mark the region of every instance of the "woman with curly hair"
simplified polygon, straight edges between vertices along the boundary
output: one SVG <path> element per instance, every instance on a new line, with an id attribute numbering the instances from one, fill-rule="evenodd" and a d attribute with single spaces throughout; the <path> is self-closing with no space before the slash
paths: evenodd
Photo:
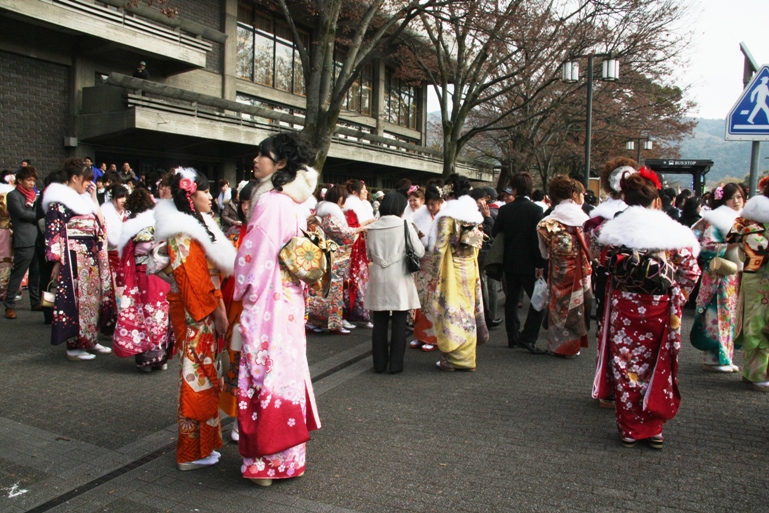
<path id="1" fill-rule="evenodd" d="M 739 292 L 742 273 L 742 262 L 738 252 L 739 243 L 727 243 L 726 237 L 739 216 L 745 201 L 746 194 L 741 185 L 736 183 L 729 183 L 715 188 L 712 197 L 712 210 L 702 212 L 702 219 L 692 227 L 700 242 L 702 250 L 700 257 L 703 273 L 696 305 L 695 318 L 691 333 L 691 342 L 694 347 L 703 351 L 703 370 L 722 373 L 739 372 L 739 368 L 733 362 L 735 342 L 741 331 L 741 315 L 739 309 Z"/>
<path id="2" fill-rule="evenodd" d="M 555 206 L 551 214 L 542 219 L 538 225 L 539 248 L 543 258 L 549 259 L 548 285 L 549 293 L 549 302 L 546 314 L 548 337 L 548 350 L 554 355 L 569 358 L 578 356 L 581 348 L 588 347 L 589 318 L 592 306 L 590 256 L 582 231 L 582 225 L 589 219 L 582 209 L 584 188 L 581 183 L 565 175 L 557 175 L 549 183 L 548 192 Z"/>
<path id="3" fill-rule="evenodd" d="M 471 188 L 468 178 L 454 173 L 447 178 L 444 190 L 447 201 L 436 217 L 436 223 L 429 238 L 435 241 L 432 251 L 437 252 L 438 279 L 431 306 L 434 315 L 436 338 L 441 357 L 436 364 L 439 369 L 446 371 L 464 370 L 473 372 L 476 368 L 476 345 L 485 343 L 488 338 L 488 330 L 485 323 L 479 270 L 477 256 L 483 241 L 483 233 L 480 226 L 484 221 L 476 202 L 469 194 Z"/>
<path id="4" fill-rule="evenodd" d="M 281 133 L 262 141 L 255 171 L 265 176 L 271 176 L 272 190 L 261 195 L 252 209 L 246 234 L 241 243 L 235 269 L 235 301 L 242 301 L 243 309 L 240 318 L 242 346 L 238 384 L 238 410 L 239 450 L 243 457 L 242 476 L 261 486 L 270 486 L 274 480 L 302 476 L 306 463 L 306 446 L 310 431 L 320 428 L 306 353 L 304 283 L 290 273 L 279 257 L 281 249 L 293 238 L 307 229 L 307 215 L 303 203 L 311 196 L 316 187 L 318 174 L 310 165 L 314 158 L 303 139 L 295 133 Z"/>
<path id="5" fill-rule="evenodd" d="M 155 239 L 155 219 L 153 210 L 155 203 L 151 194 L 146 188 L 139 187 L 130 195 L 125 203 L 126 210 L 130 211 L 129 217 L 123 224 L 117 247 L 120 261 L 115 279 L 117 284 L 122 290 L 115 331 L 113 335 L 113 349 L 116 355 L 122 358 L 134 356 L 137 367 L 144 372 L 150 372 L 154 368 L 166 370 L 170 343 L 172 338 L 170 329 L 168 295 L 171 285 L 156 275 L 147 273 L 147 264 L 151 247 Z"/>
<path id="6" fill-rule="evenodd" d="M 346 319 L 349 323 L 356 322 L 366 323 L 366 327 L 373 328 L 368 310 L 364 308 L 364 301 L 366 289 L 369 279 L 369 261 L 367 257 L 366 238 L 365 232 L 359 236 L 352 246 L 345 293 Z M 376 221 L 371 203 L 367 201 L 368 191 L 364 182 L 357 179 L 352 179 L 347 181 L 345 185 L 349 193 L 342 209 L 346 216 L 348 226 L 353 229 L 363 227 Z"/>
<path id="7" fill-rule="evenodd" d="M 181 355 L 181 373 L 178 418 L 179 434 L 176 455 L 179 470 L 192 470 L 216 464 L 220 456 L 216 449 L 222 445 L 219 409 L 219 382 L 215 365 L 216 356 L 220 352 L 219 341 L 227 332 L 228 322 L 220 288 L 222 277 L 232 274 L 236 252 L 211 216 L 212 200 L 209 181 L 204 175 L 190 168 L 179 168 L 171 183 L 171 200 L 160 200 L 155 207 L 155 240 L 166 242 L 170 263 L 164 271 L 172 280 L 171 291 L 168 295 L 169 313 L 175 337 L 176 351 Z"/>
<path id="8" fill-rule="evenodd" d="M 67 343 L 67 358 L 73 361 L 91 360 L 96 357 L 87 351 L 92 351 L 98 354 L 109 354 L 113 350 L 98 343 L 97 338 L 100 329 L 111 320 L 114 309 L 114 298 L 107 251 L 107 242 L 96 194 L 92 168 L 84 164 L 81 158 L 69 158 L 64 162 L 67 184 L 51 183 L 45 191 L 43 198 L 43 207 L 45 215 L 46 260 L 55 262 L 51 276 L 57 282 L 51 339 L 53 345 Z"/>
<path id="9" fill-rule="evenodd" d="M 639 440 L 647 440 L 653 449 L 663 448 L 663 425 L 676 415 L 680 402 L 677 375 L 680 346 L 682 309 L 700 274 L 696 259 L 700 247 L 691 230 L 673 220 L 660 210 L 659 179 L 654 172 L 644 169 L 637 173 L 625 174 L 621 180 L 622 197 L 629 206 L 623 213 L 605 224 L 597 241 L 607 249 L 603 263 L 610 271 L 610 286 L 607 292 L 606 320 L 601 335 L 592 397 L 602 399 L 616 398 L 616 421 L 624 446 L 633 448 Z"/>

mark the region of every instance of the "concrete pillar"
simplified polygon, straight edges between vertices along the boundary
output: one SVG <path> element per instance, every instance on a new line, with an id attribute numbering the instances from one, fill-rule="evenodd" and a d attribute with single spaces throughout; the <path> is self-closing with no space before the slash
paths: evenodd
<path id="1" fill-rule="evenodd" d="M 377 60 L 372 63 L 374 79 L 373 104 L 372 114 L 376 119 L 376 136 L 384 136 L 384 128 L 383 124 L 385 119 L 385 64 L 383 60 Z"/>
<path id="2" fill-rule="evenodd" d="M 83 88 L 94 86 L 96 69 L 93 61 L 78 55 L 73 60 L 73 64 L 70 71 L 70 98 L 69 103 L 70 127 L 72 127 L 75 136 L 80 139 L 80 131 L 79 116 L 82 111 L 83 103 Z M 94 159 L 94 149 L 89 145 L 83 144 L 79 142 L 76 148 L 67 149 L 68 156 L 75 156 L 82 157 L 89 156 Z"/>
<path id="3" fill-rule="evenodd" d="M 228 180 L 232 188 L 237 188 L 237 161 L 230 159 L 225 159 L 220 162 L 219 166 L 220 176 Z"/>
<path id="4" fill-rule="evenodd" d="M 223 46 L 222 95 L 223 99 L 235 100 L 237 91 L 236 87 L 237 45 L 237 22 L 238 0 L 223 0 L 222 4 L 223 12 L 223 21 L 224 25 L 221 29 L 229 36 Z"/>
<path id="5" fill-rule="evenodd" d="M 427 119 L 428 97 L 428 90 L 430 86 L 424 82 L 419 89 L 418 108 L 419 106 L 419 117 L 417 125 L 417 128 L 420 132 L 420 146 L 427 146 Z"/>

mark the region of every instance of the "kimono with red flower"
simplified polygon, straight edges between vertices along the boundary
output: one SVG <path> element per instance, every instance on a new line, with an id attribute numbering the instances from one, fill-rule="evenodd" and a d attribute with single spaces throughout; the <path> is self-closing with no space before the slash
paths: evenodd
<path id="1" fill-rule="evenodd" d="M 347 309 L 347 320 L 352 321 L 369 322 L 370 318 L 369 312 L 363 307 L 365 294 L 369 278 L 368 260 L 365 233 L 359 236 L 352 245 L 350 256 L 350 261 L 345 292 L 345 305 Z M 374 218 L 372 205 L 351 194 L 346 199 L 343 207 L 349 228 L 357 228 L 367 221 Z"/>
<path id="2" fill-rule="evenodd" d="M 314 191 L 318 173 L 310 169 L 298 172 L 295 180 L 283 186 L 281 191 L 274 190 L 261 196 L 253 207 L 246 235 L 241 241 L 235 268 L 235 288 L 234 299 L 242 301 L 243 309 L 240 319 L 240 331 L 242 339 L 238 392 L 239 449 L 243 458 L 242 477 L 253 479 L 277 479 L 294 477 L 303 474 L 305 467 L 306 445 L 310 431 L 320 428 L 306 353 L 304 284 L 291 274 L 279 260 L 280 249 L 307 226 L 307 212 L 301 205 Z"/>
<path id="3" fill-rule="evenodd" d="M 236 254 L 234 248 L 210 215 L 202 214 L 206 227 L 191 215 L 179 211 L 171 200 L 160 200 L 154 209 L 156 221 L 155 236 L 157 240 L 166 240 L 173 281 L 168 297 L 170 317 L 174 332 L 176 347 L 182 363 L 179 396 L 177 462 L 186 463 L 205 458 L 222 445 L 219 411 L 219 389 L 215 360 L 219 349 L 213 314 L 218 307 L 222 296 L 220 290 L 221 277 L 231 275 Z M 214 235 L 214 240 L 210 239 L 209 232 Z"/>
<path id="4" fill-rule="evenodd" d="M 172 339 L 170 330 L 168 296 L 170 285 L 156 275 L 147 273 L 148 254 L 154 239 L 154 212 L 150 210 L 141 213 L 135 217 L 124 222 L 117 246 L 120 261 L 115 279 L 122 292 L 119 297 L 117 322 L 113 338 L 113 349 L 116 355 L 121 358 L 134 356 L 138 368 L 150 367 L 161 368 L 166 362 L 169 355 L 169 345 Z"/>
<path id="5" fill-rule="evenodd" d="M 610 283 L 599 345 L 599 354 L 593 389 L 593 398 L 608 399 L 614 394 L 616 402 L 616 416 L 618 428 L 623 438 L 635 440 L 648 439 L 661 435 L 664 423 L 676 415 L 680 402 L 677 375 L 681 336 L 682 307 L 695 285 L 700 272 L 696 259 L 700 249 L 697 239 L 689 228 L 672 220 L 664 212 L 633 206 L 603 226 L 598 242 L 606 248 L 603 264 L 610 270 Z M 606 378 L 609 367 L 613 380 Z"/>

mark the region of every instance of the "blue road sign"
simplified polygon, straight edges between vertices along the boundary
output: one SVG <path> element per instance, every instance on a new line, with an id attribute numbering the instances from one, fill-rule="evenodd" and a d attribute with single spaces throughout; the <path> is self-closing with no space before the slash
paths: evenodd
<path id="1" fill-rule="evenodd" d="M 728 115 L 726 125 L 725 140 L 769 141 L 769 65 L 763 65 L 754 76 Z"/>

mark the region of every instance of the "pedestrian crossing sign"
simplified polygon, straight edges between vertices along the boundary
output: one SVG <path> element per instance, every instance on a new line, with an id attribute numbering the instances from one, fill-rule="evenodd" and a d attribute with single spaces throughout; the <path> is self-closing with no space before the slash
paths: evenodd
<path id="1" fill-rule="evenodd" d="M 763 65 L 755 75 L 727 116 L 725 140 L 769 141 L 769 65 Z"/>

